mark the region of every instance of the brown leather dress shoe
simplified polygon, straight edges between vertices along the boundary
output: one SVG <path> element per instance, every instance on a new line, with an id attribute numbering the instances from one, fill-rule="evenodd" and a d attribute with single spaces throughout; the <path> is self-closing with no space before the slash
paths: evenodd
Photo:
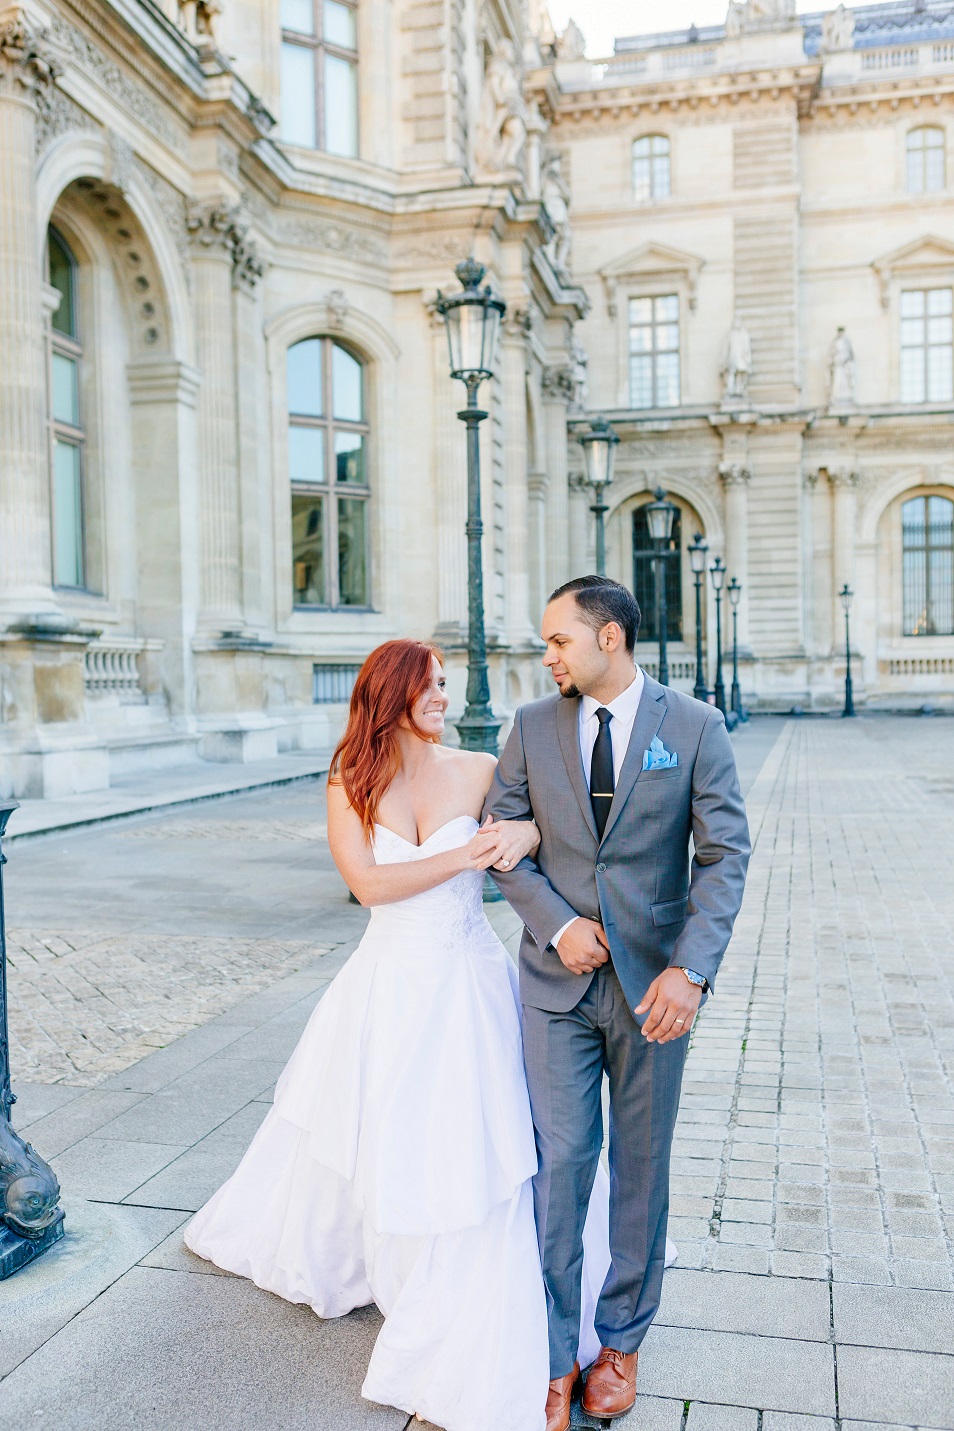
<path id="1" fill-rule="evenodd" d="M 568 1375 L 550 1381 L 546 1405 L 546 1431 L 569 1431 L 571 1423 L 571 1403 L 573 1392 L 579 1380 L 580 1368 L 578 1362 Z"/>
<path id="2" fill-rule="evenodd" d="M 582 1400 L 583 1411 L 595 1418 L 610 1419 L 623 1415 L 631 1409 L 635 1403 L 638 1353 L 627 1354 L 608 1348 L 602 1348 L 598 1357 L 588 1373 Z"/>

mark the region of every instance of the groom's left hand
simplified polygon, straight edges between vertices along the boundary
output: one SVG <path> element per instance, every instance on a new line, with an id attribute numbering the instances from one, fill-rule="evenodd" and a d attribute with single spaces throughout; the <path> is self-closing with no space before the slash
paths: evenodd
<path id="1" fill-rule="evenodd" d="M 634 1011 L 637 1016 L 648 1014 L 641 1030 L 648 1041 L 663 1043 L 675 1040 L 689 1033 L 701 1002 L 702 990 L 688 981 L 680 968 L 668 968 L 652 982 L 641 1003 Z"/>

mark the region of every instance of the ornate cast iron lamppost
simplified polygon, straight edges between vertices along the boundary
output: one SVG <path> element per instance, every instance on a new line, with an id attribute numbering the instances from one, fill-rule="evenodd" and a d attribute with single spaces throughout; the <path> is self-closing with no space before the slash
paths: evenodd
<path id="1" fill-rule="evenodd" d="M 738 609 L 742 592 L 742 586 L 734 575 L 727 588 L 732 614 L 732 653 L 733 668 L 730 709 L 742 720 L 746 719 L 742 704 L 738 670 Z"/>
<path id="2" fill-rule="evenodd" d="M 591 507 L 596 519 L 596 573 L 601 576 L 605 576 L 605 530 L 604 519 L 608 508 L 604 501 L 605 491 L 612 482 L 619 438 L 605 418 L 591 419 L 590 430 L 579 438 L 584 454 L 587 482 L 594 492 L 595 502 Z"/>
<path id="3" fill-rule="evenodd" d="M 706 701 L 708 696 L 703 660 L 702 623 L 702 602 L 701 597 L 705 574 L 708 547 L 701 533 L 697 533 L 688 548 L 695 586 L 696 654 L 696 675 L 693 695 L 697 700 Z"/>
<path id="4" fill-rule="evenodd" d="M 44 1252 L 63 1235 L 64 1214 L 58 1206 L 60 1187 L 53 1171 L 13 1129 L 10 1123 L 10 1108 L 16 1097 L 11 1092 L 7 1011 L 5 920 L 2 877 L 5 858 L 0 848 L 0 1280 L 9 1276 Z M 0 841 L 4 835 L 9 817 L 19 804 L 15 800 L 0 801 Z"/>
<path id="5" fill-rule="evenodd" d="M 659 682 L 664 685 L 669 685 L 668 650 L 668 613 L 666 588 L 667 560 L 671 554 L 669 550 L 677 507 L 667 499 L 664 491 L 660 486 L 654 493 L 655 500 L 645 508 L 649 533 L 655 549 L 654 568 L 656 607 L 659 649 Z"/>
<path id="6" fill-rule="evenodd" d="M 722 713 L 726 714 L 726 701 L 723 669 L 721 606 L 723 589 L 725 580 L 725 567 L 721 557 L 717 557 L 710 569 L 710 575 L 715 594 L 717 635 L 717 659 L 715 689 L 715 704 Z"/>
<path id="7" fill-rule="evenodd" d="M 479 383 L 493 375 L 500 323 L 506 304 L 492 294 L 491 287 L 479 288 L 486 271 L 471 257 L 454 269 L 464 291 L 449 298 L 438 292 L 437 311 L 444 317 L 448 336 L 451 376 L 466 383 L 467 407 L 457 414 L 467 427 L 468 517 L 466 527 L 468 548 L 468 674 L 465 712 L 457 724 L 461 748 L 496 753 L 500 721 L 495 718 L 491 706 L 484 621 L 479 443 L 479 424 L 489 415 L 476 404 Z"/>
<path id="8" fill-rule="evenodd" d="M 854 594 L 846 582 L 839 594 L 845 614 L 845 631 L 846 665 L 844 709 L 842 713 L 842 717 L 854 717 L 856 713 L 853 701 L 853 688 L 851 668 L 850 631 L 850 609 Z"/>

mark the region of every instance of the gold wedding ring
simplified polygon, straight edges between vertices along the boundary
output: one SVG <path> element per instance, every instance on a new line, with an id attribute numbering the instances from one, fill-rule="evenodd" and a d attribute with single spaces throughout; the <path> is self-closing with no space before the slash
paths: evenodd
<path id="1" fill-rule="evenodd" d="M 677 1019 L 673 1022 L 680 1025 L 684 1024 L 686 1020 L 684 1019 Z"/>

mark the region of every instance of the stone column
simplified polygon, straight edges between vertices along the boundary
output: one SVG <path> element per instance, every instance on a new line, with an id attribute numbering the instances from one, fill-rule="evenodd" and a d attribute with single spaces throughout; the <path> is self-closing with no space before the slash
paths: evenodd
<path id="1" fill-rule="evenodd" d="M 237 419 L 237 448 L 240 518 L 242 611 L 252 634 L 262 635 L 274 626 L 273 600 L 271 580 L 273 511 L 268 455 L 267 389 L 261 379 L 266 369 L 260 282 L 265 268 L 254 243 L 244 238 L 235 248 L 233 274 L 236 353 L 235 372 Z"/>
<path id="2" fill-rule="evenodd" d="M 551 590 L 572 577 L 595 572 L 595 538 L 594 519 L 590 511 L 593 500 L 592 490 L 588 485 L 582 472 L 571 474 L 567 480 L 567 502 L 568 548 L 567 575 L 552 584 Z"/>
<path id="3" fill-rule="evenodd" d="M 433 369 L 434 454 L 434 484 L 436 528 L 437 620 L 434 637 L 440 644 L 450 647 L 464 645 L 467 638 L 467 545 L 466 541 L 467 503 L 466 438 L 464 424 L 456 416 L 465 403 L 464 386 L 450 378 L 447 337 L 444 321 L 430 302 Z"/>
<path id="4" fill-rule="evenodd" d="M 858 474 L 849 464 L 829 469 L 828 476 L 833 495 L 832 518 L 832 570 L 833 590 L 832 595 L 833 629 L 837 634 L 843 630 L 844 616 L 839 594 L 846 583 L 854 590 L 855 521 Z M 834 644 L 836 649 L 840 638 L 836 635 Z"/>
<path id="5" fill-rule="evenodd" d="M 243 235 L 237 204 L 221 200 L 194 206 L 187 219 L 192 240 L 198 363 L 202 374 L 197 411 L 199 474 L 201 572 L 199 631 L 207 635 L 242 629 L 240 513 L 233 299 L 233 263 L 236 247 Z"/>
<path id="6" fill-rule="evenodd" d="M 14 8 L 0 12 L 0 352 L 3 356 L 3 373 L 0 382 L 0 616 L 6 618 L 54 613 L 57 608 L 52 589 L 50 475 L 44 318 L 38 250 L 38 222 L 35 177 L 35 133 L 38 100 L 51 86 L 57 69 L 43 33 L 34 29 L 22 12 Z"/>
<path id="7" fill-rule="evenodd" d="M 750 647 L 749 625 L 748 532 L 748 491 L 751 473 L 748 468 L 734 462 L 722 462 L 719 473 L 724 492 L 724 515 L 726 538 L 725 558 L 728 583 L 734 576 L 743 588 L 738 611 L 738 634 L 740 650 L 748 652 Z M 731 614 L 729 620 L 729 638 L 731 642 Z"/>
<path id="8" fill-rule="evenodd" d="M 502 387 L 504 430 L 505 612 L 506 639 L 509 646 L 524 646 L 533 640 L 529 603 L 530 587 L 527 402 L 526 380 L 527 360 L 527 343 L 530 330 L 529 311 L 512 306 L 508 308 L 502 340 Z"/>
<path id="9" fill-rule="evenodd" d="M 546 367 L 542 375 L 542 393 L 544 417 L 544 435 L 548 480 L 546 519 L 546 596 L 572 576 L 581 574 L 583 568 L 570 556 L 573 549 L 570 530 L 570 494 L 568 472 L 567 408 L 574 391 L 571 374 L 567 367 Z"/>

